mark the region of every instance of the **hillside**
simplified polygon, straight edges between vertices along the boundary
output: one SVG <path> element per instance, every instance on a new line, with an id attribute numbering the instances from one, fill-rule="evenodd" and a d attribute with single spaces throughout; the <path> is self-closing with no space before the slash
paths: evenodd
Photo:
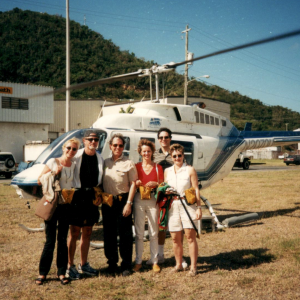
<path id="1" fill-rule="evenodd" d="M 11 11 L 5 12 L 0 12 L 0 80 L 21 83 L 28 83 L 51 86 L 57 88 L 65 85 L 65 18 L 57 15 L 53 16 L 43 13 L 24 11 L 16 8 Z M 153 65 L 155 61 L 147 61 L 137 58 L 134 53 L 127 51 L 121 51 L 111 40 L 107 40 L 99 33 L 93 31 L 86 27 L 70 20 L 71 64 L 71 84 L 86 82 L 97 79 L 135 71 L 141 68 L 147 68 Z M 189 84 L 189 96 L 207 97 L 231 104 L 231 119 L 238 129 L 243 129 L 245 122 L 253 122 L 253 130 L 286 130 L 285 123 L 289 123 L 289 129 L 295 129 L 300 127 L 300 114 L 289 109 L 278 106 L 266 106 L 260 101 L 241 95 L 237 92 L 230 92 L 217 86 L 206 85 L 200 82 L 194 81 Z M 114 83 L 93 88 L 75 91 L 70 94 L 73 99 L 91 98 L 112 100 L 149 97 L 149 78 L 140 78 L 140 79 Z M 174 96 L 183 96 L 183 76 L 176 73 L 165 74 L 165 95 Z M 55 98 L 65 98 L 64 94 L 55 94 Z"/>

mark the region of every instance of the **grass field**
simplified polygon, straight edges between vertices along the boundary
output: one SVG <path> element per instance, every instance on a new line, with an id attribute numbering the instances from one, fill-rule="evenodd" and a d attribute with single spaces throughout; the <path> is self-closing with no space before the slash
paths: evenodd
<path id="1" fill-rule="evenodd" d="M 26 201 L 18 198 L 13 188 L 0 184 L 1 217 L 0 222 L 0 256 L 1 260 L 0 273 L 0 299 L 161 299 L 300 299 L 300 215 L 299 184 L 300 170 L 254 172 L 234 172 L 217 184 L 201 192 L 214 206 L 215 211 L 221 221 L 229 216 L 235 216 L 251 212 L 262 212 L 262 218 L 257 222 L 216 232 L 204 231 L 199 241 L 198 275 L 194 278 L 187 277 L 187 272 L 170 274 L 171 269 L 175 264 L 170 237 L 166 240 L 165 254 L 167 259 L 160 274 L 155 275 L 145 266 L 144 271 L 127 277 L 118 276 L 111 278 L 100 276 L 96 278 L 87 278 L 62 287 L 55 279 L 56 269 L 54 263 L 48 278 L 53 279 L 41 286 L 35 286 L 34 281 L 38 274 L 38 264 L 45 238 L 43 233 L 29 233 L 21 229 L 17 224 L 22 223 L 30 227 L 38 227 L 41 222 L 34 214 L 35 202 L 32 202 L 30 211 L 25 205 Z M 102 249 L 96 250 L 90 249 L 89 260 L 93 267 L 103 270 L 106 266 L 106 260 Z M 96 242 L 101 239 L 101 227 L 95 226 L 92 239 Z M 149 242 L 145 242 L 144 263 L 149 259 Z M 187 244 L 185 240 L 184 245 L 184 255 L 189 262 Z M 78 250 L 75 258 L 79 263 Z"/>

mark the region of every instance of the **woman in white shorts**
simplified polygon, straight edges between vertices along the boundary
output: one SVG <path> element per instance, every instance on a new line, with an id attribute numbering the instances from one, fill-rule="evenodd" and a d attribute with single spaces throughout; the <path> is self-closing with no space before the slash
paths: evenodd
<path id="1" fill-rule="evenodd" d="M 198 186 L 198 181 L 197 174 L 194 167 L 186 165 L 184 162 L 184 147 L 178 144 L 173 144 L 170 148 L 170 154 L 174 163 L 172 167 L 166 169 L 164 173 L 164 178 L 166 183 L 176 190 L 176 193 L 179 194 L 182 201 L 194 222 L 202 218 L 202 213 L 200 203 L 200 194 Z M 191 263 L 189 275 L 194 276 L 197 274 L 196 263 L 197 265 L 198 249 L 198 245 L 196 239 L 196 232 L 178 196 L 174 196 L 172 204 L 169 213 L 168 227 L 173 241 L 173 248 L 176 261 L 176 265 L 173 271 L 177 272 L 183 270 L 182 265 L 183 247 L 181 239 L 181 231 L 184 229 L 187 240 L 188 241 Z M 186 192 L 184 191 L 192 187 L 196 190 L 196 204 L 188 206 L 184 197 Z"/>

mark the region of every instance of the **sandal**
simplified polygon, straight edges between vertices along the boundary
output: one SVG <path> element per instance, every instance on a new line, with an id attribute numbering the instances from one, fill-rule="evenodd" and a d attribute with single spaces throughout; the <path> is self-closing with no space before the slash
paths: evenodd
<path id="1" fill-rule="evenodd" d="M 61 278 L 58 276 L 57 275 L 57 280 L 59 280 L 62 285 L 65 285 L 70 283 L 70 279 L 66 277 L 65 276 Z"/>
<path id="2" fill-rule="evenodd" d="M 43 285 L 43 284 L 46 280 L 46 276 L 44 277 L 39 277 L 35 279 L 35 284 L 38 285 Z"/>
<path id="3" fill-rule="evenodd" d="M 195 277 L 197 274 L 197 270 L 190 270 L 189 273 L 188 273 L 190 277 Z"/>
<path id="4" fill-rule="evenodd" d="M 181 268 L 177 268 L 176 266 L 171 269 L 171 273 L 174 273 L 183 271 L 183 270 L 182 266 Z"/>

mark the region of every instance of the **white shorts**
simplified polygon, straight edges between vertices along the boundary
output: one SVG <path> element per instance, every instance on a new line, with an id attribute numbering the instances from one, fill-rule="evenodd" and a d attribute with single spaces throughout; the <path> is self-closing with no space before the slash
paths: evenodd
<path id="1" fill-rule="evenodd" d="M 181 200 L 174 200 L 172 204 L 170 211 L 169 209 L 168 223 L 169 231 L 172 232 L 182 231 L 184 227 L 185 228 L 190 229 L 194 229 L 194 228 L 185 210 L 180 201 Z M 196 205 L 192 205 L 188 206 L 185 200 L 182 200 L 182 201 L 190 215 L 197 229 L 196 220 Z"/>

